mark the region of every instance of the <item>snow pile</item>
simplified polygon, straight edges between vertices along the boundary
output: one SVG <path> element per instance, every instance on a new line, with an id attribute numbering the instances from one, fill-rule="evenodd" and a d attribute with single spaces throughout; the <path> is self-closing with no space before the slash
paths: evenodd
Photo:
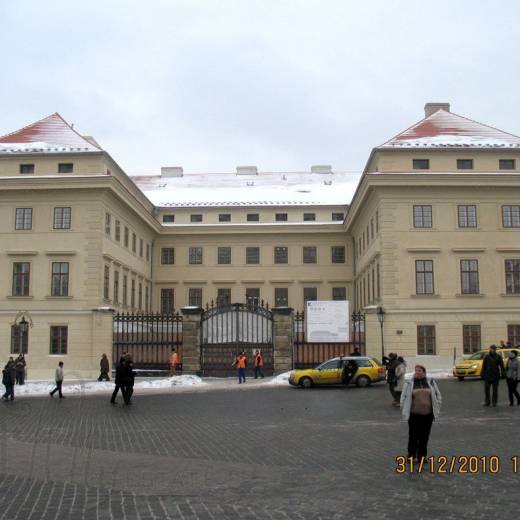
<path id="1" fill-rule="evenodd" d="M 520 143 L 513 143 L 505 139 L 487 137 L 476 135 L 449 135 L 443 135 L 429 136 L 407 139 L 399 139 L 383 145 L 383 147 L 452 147 L 482 147 L 487 148 L 492 147 L 520 147 Z"/>
<path id="2" fill-rule="evenodd" d="M 184 375 L 180 376 L 175 376 L 164 379 L 148 380 L 137 382 L 134 388 L 140 388 L 144 389 L 149 388 L 157 389 L 166 388 L 177 386 L 185 386 L 206 385 L 207 383 L 197 376 L 193 375 Z"/>
<path id="3" fill-rule="evenodd" d="M 290 383 L 288 382 L 291 372 L 292 371 L 288 371 L 280 374 L 274 377 L 265 384 L 272 385 L 287 385 Z"/>

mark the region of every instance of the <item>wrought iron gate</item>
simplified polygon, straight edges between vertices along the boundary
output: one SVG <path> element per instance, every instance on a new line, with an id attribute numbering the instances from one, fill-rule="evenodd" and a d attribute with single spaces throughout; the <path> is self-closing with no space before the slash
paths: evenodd
<path id="1" fill-rule="evenodd" d="M 152 313 L 148 314 L 136 313 L 121 313 L 115 315 L 113 321 L 113 363 L 117 362 L 123 353 L 129 353 L 132 357 L 135 367 L 143 369 L 168 369 L 168 360 L 172 347 L 176 349 L 182 363 L 182 315 L 178 313 L 172 314 L 166 314 Z"/>
<path id="2" fill-rule="evenodd" d="M 231 304 L 219 306 L 214 306 L 212 301 L 211 307 L 207 305 L 201 319 L 201 369 L 203 375 L 224 377 L 236 374 L 232 364 L 239 352 L 245 351 L 248 362 L 248 374 L 252 374 L 253 368 L 253 355 L 256 350 L 261 350 L 264 362 L 263 371 L 265 375 L 272 375 L 274 370 L 273 347 L 273 317 L 268 305 L 264 306 L 262 301 L 260 305 L 252 304 Z"/>
<path id="3" fill-rule="evenodd" d="M 305 315 L 303 311 L 301 312 L 296 312 L 294 316 L 294 364 L 295 368 L 311 368 L 331 358 L 338 356 L 346 356 L 351 355 L 355 348 L 358 348 L 361 354 L 365 355 L 365 315 L 359 311 L 352 314 L 351 319 L 350 342 L 336 343 L 329 342 L 315 343 L 307 342 L 305 335 Z"/>

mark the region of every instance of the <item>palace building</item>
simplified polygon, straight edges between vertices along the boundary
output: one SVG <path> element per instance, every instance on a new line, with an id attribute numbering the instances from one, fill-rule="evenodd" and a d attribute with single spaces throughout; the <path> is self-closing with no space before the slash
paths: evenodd
<path id="1" fill-rule="evenodd" d="M 423 119 L 371 151 L 362 176 L 332 170 L 328 165 L 312 166 L 309 172 L 262 172 L 253 166 L 243 166 L 228 174 L 186 174 L 181 167 L 164 167 L 159 174 L 127 175 L 93 137 L 81 135 L 57 114 L 0 138 L 0 272 L 4 281 L 0 302 L 0 357 L 4 359 L 21 349 L 27 352 L 32 378 L 47 377 L 58 360 L 65 359 L 68 371 L 87 378 L 97 370 L 101 346 L 110 343 L 111 310 L 170 313 L 185 306 L 203 306 L 208 302 L 266 302 L 271 306 L 303 309 L 307 300 L 349 300 L 352 308 L 373 315 L 376 307 L 384 309 L 384 348 L 410 357 L 447 358 L 477 350 L 502 339 L 520 343 L 520 138 L 452 113 L 447 103 L 427 103 Z M 367 321 L 366 354 L 381 357 L 380 323 L 373 319 Z M 21 311 L 30 321 L 29 329 L 22 333 L 18 324 Z"/>

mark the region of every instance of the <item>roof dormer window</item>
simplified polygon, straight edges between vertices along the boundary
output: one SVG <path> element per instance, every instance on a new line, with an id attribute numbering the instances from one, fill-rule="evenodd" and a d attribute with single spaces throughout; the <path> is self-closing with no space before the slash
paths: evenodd
<path id="1" fill-rule="evenodd" d="M 499 162 L 499 169 L 502 170 L 514 170 L 516 167 L 515 160 L 513 159 L 500 159 Z"/>
<path id="2" fill-rule="evenodd" d="M 73 163 L 59 163 L 58 166 L 58 173 L 73 173 Z"/>
<path id="3" fill-rule="evenodd" d="M 429 159 L 413 159 L 413 163 L 412 165 L 414 170 L 426 170 L 430 169 Z"/>
<path id="4" fill-rule="evenodd" d="M 20 164 L 20 171 L 19 169 L 20 174 L 34 174 L 34 164 Z"/>
<path id="5" fill-rule="evenodd" d="M 473 159 L 457 159 L 457 169 L 462 169 L 469 170 L 473 169 Z"/>

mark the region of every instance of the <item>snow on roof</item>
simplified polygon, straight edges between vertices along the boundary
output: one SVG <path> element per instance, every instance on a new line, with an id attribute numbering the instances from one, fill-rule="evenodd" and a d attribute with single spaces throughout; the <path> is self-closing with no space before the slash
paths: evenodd
<path id="1" fill-rule="evenodd" d="M 520 137 L 480 123 L 445 110 L 441 109 L 400 133 L 379 147 L 380 149 L 405 148 L 490 148 L 520 148 Z"/>
<path id="2" fill-rule="evenodd" d="M 91 137 L 86 138 L 77 133 L 57 112 L 43 119 L 21 129 L 6 135 L 0 137 L 0 154 L 27 153 L 59 153 L 98 152 L 102 150 Z"/>
<path id="3" fill-rule="evenodd" d="M 156 207 L 197 207 L 266 206 L 336 205 L 341 206 L 348 205 L 356 189 L 360 174 L 342 173 L 319 174 L 306 172 L 304 173 L 260 173 L 249 178 L 238 176 L 234 173 L 224 174 L 209 173 L 203 174 L 184 174 L 183 177 L 136 176 L 130 177 L 138 187 Z"/>

